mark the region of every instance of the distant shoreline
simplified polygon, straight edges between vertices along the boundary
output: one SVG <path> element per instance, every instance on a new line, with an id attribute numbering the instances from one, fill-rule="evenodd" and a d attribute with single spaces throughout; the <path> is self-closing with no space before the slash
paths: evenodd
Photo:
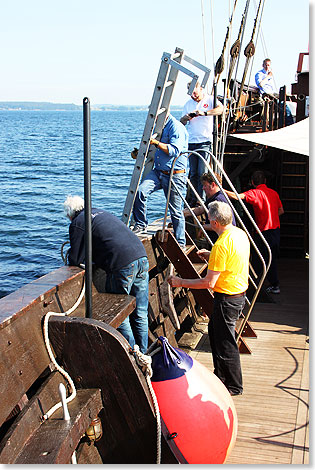
<path id="1" fill-rule="evenodd" d="M 0 111 L 82 111 L 82 106 L 73 104 L 52 103 L 48 102 L 0 102 Z M 91 111 L 100 111 L 104 112 L 109 111 L 148 111 L 148 105 L 138 105 L 140 106 L 127 105 L 96 104 L 96 105 L 91 105 Z M 178 106 L 171 106 L 171 111 L 178 111 L 182 110 L 182 106 Z"/>

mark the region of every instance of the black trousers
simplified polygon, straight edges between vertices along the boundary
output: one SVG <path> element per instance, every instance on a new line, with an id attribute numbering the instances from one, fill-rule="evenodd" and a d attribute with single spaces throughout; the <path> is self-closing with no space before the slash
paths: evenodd
<path id="1" fill-rule="evenodd" d="M 275 287 L 279 286 L 278 272 L 277 265 L 277 258 L 279 257 L 280 249 L 280 228 L 263 231 L 262 233 L 270 248 L 272 256 L 271 261 L 270 267 L 266 275 L 267 278 L 271 286 Z M 256 233 L 254 240 L 265 261 L 266 265 L 269 257 L 267 248 L 258 235 Z M 257 274 L 260 274 L 262 271 L 262 267 L 261 262 L 258 258 L 255 252 L 253 262 L 253 266 Z"/>
<path id="2" fill-rule="evenodd" d="M 214 293 L 214 309 L 210 319 L 208 327 L 210 343 L 212 351 L 214 367 L 214 373 L 223 383 L 230 392 L 237 393 L 241 393 L 243 389 L 242 375 L 239 351 L 235 336 L 235 330 L 236 322 L 245 305 L 245 295 L 241 297 L 235 297 Z"/>

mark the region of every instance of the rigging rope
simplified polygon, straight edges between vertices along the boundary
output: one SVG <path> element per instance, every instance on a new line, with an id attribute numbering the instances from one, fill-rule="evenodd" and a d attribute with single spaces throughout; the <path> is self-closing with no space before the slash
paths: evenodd
<path id="1" fill-rule="evenodd" d="M 265 1 L 266 0 L 263 0 L 263 4 L 261 13 L 258 26 L 257 39 L 256 37 L 255 49 L 256 49 L 259 36 L 259 34 L 261 26 L 263 12 Z M 254 62 L 252 60 L 251 67 L 248 79 L 246 94 L 246 103 L 247 101 L 249 89 L 249 85 L 250 79 L 252 75 L 252 71 Z M 243 107 L 244 109 L 246 108 L 244 107 Z"/>
<path id="2" fill-rule="evenodd" d="M 69 384 L 71 389 L 71 393 L 69 397 L 66 398 L 66 403 L 68 403 L 74 399 L 76 395 L 76 389 L 73 381 L 70 376 L 57 362 L 55 358 L 50 345 L 48 329 L 48 324 L 49 320 L 52 315 L 61 316 L 66 316 L 72 313 L 80 304 L 84 295 L 85 291 L 85 286 L 84 284 L 79 297 L 73 306 L 65 312 L 47 312 L 44 318 L 44 324 L 43 328 L 44 332 L 44 339 L 46 348 L 51 361 L 54 365 L 57 370 L 65 377 Z M 55 405 L 47 412 L 43 415 L 43 419 L 46 420 L 58 409 L 62 406 L 61 401 Z"/>
<path id="3" fill-rule="evenodd" d="M 233 9 L 229 22 L 229 26 L 228 24 L 225 40 L 223 46 L 223 48 L 220 56 L 216 63 L 215 68 L 215 75 L 214 82 L 217 83 L 223 70 L 224 70 L 224 55 L 230 32 L 232 26 L 233 18 L 235 11 L 236 5 L 238 0 L 235 0 Z"/>
<path id="4" fill-rule="evenodd" d="M 251 38 L 249 42 L 245 48 L 244 53 L 246 57 L 246 61 L 245 63 L 242 81 L 240 86 L 238 98 L 237 102 L 236 107 L 238 107 L 240 102 L 245 81 L 249 65 L 251 59 L 255 53 L 255 46 L 253 41 L 256 30 L 258 16 L 259 16 L 262 0 L 260 0 L 256 16 L 254 21 L 254 25 Z M 234 115 L 233 123 L 235 123 L 237 119 L 237 115 Z"/>
<path id="5" fill-rule="evenodd" d="M 242 15 L 242 17 L 240 26 L 238 36 L 236 40 L 232 46 L 230 50 L 230 54 L 231 60 L 230 65 L 226 87 L 229 91 L 229 87 L 232 76 L 237 59 L 239 57 L 239 53 L 241 48 L 241 38 L 243 38 L 244 34 L 244 30 L 248 12 L 249 8 L 249 0 L 247 0 L 244 11 Z"/>

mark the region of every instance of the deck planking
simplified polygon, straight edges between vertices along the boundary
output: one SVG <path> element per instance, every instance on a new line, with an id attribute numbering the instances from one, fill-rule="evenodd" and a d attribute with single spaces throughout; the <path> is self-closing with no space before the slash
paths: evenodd
<path id="1" fill-rule="evenodd" d="M 309 294 L 308 269 L 308 259 L 284 259 L 279 261 L 279 277 L 281 281 L 281 294 L 272 296 L 275 303 L 256 303 L 249 321 L 257 334 L 257 338 L 245 338 L 253 354 L 241 354 L 241 360 L 243 373 L 244 389 L 243 395 L 233 397 L 239 420 L 238 433 L 236 444 L 226 463 L 231 464 L 309 464 L 309 430 L 308 426 L 309 410 L 309 334 L 308 330 L 309 312 L 308 302 Z M 189 354 L 213 371 L 213 365 L 209 342 L 205 325 L 204 332 L 196 348 Z"/>

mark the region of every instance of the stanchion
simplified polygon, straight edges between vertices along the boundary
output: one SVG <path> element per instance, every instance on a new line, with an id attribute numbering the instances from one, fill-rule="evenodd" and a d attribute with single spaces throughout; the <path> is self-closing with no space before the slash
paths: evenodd
<path id="1" fill-rule="evenodd" d="M 91 141 L 90 118 L 90 103 L 89 98 L 84 97 L 83 102 L 84 145 L 84 193 L 85 215 L 85 294 L 86 316 L 88 318 L 92 318 L 92 239 L 91 216 L 91 208 L 92 210 L 91 201 Z"/>

